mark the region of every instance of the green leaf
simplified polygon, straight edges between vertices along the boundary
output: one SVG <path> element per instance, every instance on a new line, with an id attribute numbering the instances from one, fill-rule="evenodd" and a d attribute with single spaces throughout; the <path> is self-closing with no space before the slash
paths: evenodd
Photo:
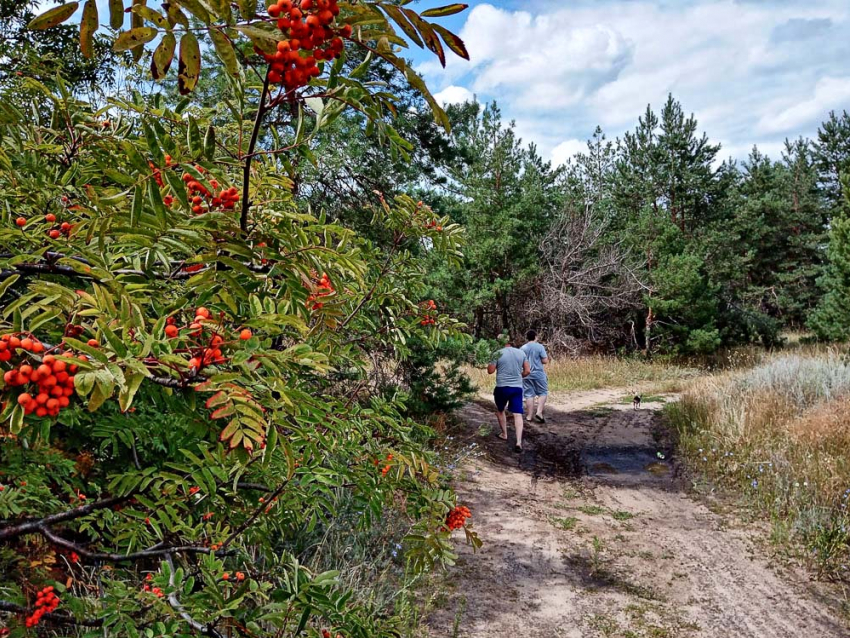
<path id="1" fill-rule="evenodd" d="M 138 373 L 128 373 L 125 375 L 126 383 L 125 388 L 120 392 L 118 397 L 120 409 L 124 412 L 128 410 L 145 376 Z"/>
<path id="2" fill-rule="evenodd" d="M 456 3 L 446 6 L 430 9 L 422 12 L 421 17 L 444 17 L 454 15 L 467 9 L 469 5 L 460 3 Z"/>
<path id="3" fill-rule="evenodd" d="M 193 91 L 197 83 L 200 71 L 201 59 L 199 44 L 197 39 L 193 33 L 185 33 L 182 38 L 180 44 L 179 66 L 178 77 L 178 87 L 181 95 L 187 95 Z"/>
<path id="4" fill-rule="evenodd" d="M 209 13 L 205 7 L 197 0 L 173 0 L 174 3 L 181 5 L 203 22 L 207 24 L 211 22 Z"/>
<path id="5" fill-rule="evenodd" d="M 158 33 L 158 29 L 151 27 L 139 27 L 120 33 L 112 48 L 116 51 L 125 51 L 139 47 L 154 39 Z"/>
<path id="6" fill-rule="evenodd" d="M 12 411 L 9 422 L 10 424 L 10 432 L 13 434 L 18 434 L 22 428 L 24 417 L 24 408 L 20 405 L 16 405 Z"/>
<path id="7" fill-rule="evenodd" d="M 7 290 L 19 279 L 20 275 L 17 274 L 13 274 L 0 282 L 0 300 Z"/>
<path id="8" fill-rule="evenodd" d="M 123 0 L 109 0 L 110 24 L 111 28 L 115 30 L 119 30 L 122 28 L 124 21 L 124 5 Z"/>
<path id="9" fill-rule="evenodd" d="M 200 134 L 196 119 L 192 116 L 190 114 L 188 118 L 187 137 L 187 144 L 191 155 L 193 159 L 199 159 L 203 151 Z"/>
<path id="10" fill-rule="evenodd" d="M 88 59 L 92 58 L 94 54 L 94 35 L 99 26 L 98 13 L 96 0 L 87 0 L 83 10 L 80 26 L 80 39 L 81 51 L 84 57 Z"/>
<path id="11" fill-rule="evenodd" d="M 238 77 L 240 72 L 240 66 L 230 39 L 218 29 L 214 28 L 209 31 L 217 55 L 224 65 L 227 71 L 231 76 Z"/>
<path id="12" fill-rule="evenodd" d="M 257 9 L 257 0 L 238 0 L 238 4 L 240 12 L 244 19 L 252 19 L 256 15 Z"/>
<path id="13" fill-rule="evenodd" d="M 152 77 L 156 80 L 162 79 L 167 73 L 172 63 L 176 46 L 176 39 L 173 33 L 166 33 L 152 56 L 151 65 L 151 71 Z"/>
<path id="14" fill-rule="evenodd" d="M 68 20 L 78 8 L 80 2 L 69 2 L 69 3 L 56 7 L 45 12 L 35 18 L 28 24 L 28 28 L 34 30 L 42 30 L 54 27 Z"/>
<path id="15" fill-rule="evenodd" d="M 145 137 L 149 151 L 155 165 L 159 167 L 164 166 L 165 162 L 165 158 L 158 139 L 152 127 L 148 123 L 147 121 L 143 121 L 142 124 Z"/>
<path id="16" fill-rule="evenodd" d="M 211 161 L 215 161 L 216 139 L 215 128 L 211 125 L 209 125 L 206 131 L 203 144 L 204 146 L 204 155 L 207 160 Z"/>

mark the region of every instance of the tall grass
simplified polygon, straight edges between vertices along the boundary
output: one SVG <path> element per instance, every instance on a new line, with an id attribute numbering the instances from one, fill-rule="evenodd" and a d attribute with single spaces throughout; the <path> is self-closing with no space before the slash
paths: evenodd
<path id="1" fill-rule="evenodd" d="M 680 448 L 692 465 L 716 483 L 739 492 L 754 509 L 773 523 L 773 538 L 787 548 L 804 548 L 806 557 L 822 575 L 850 578 L 850 515 L 847 510 L 850 499 L 850 360 L 834 352 L 817 356 L 787 356 L 775 358 L 751 370 L 697 380 L 679 402 L 668 406 L 667 412 L 678 433 Z"/>
<path id="2" fill-rule="evenodd" d="M 554 391 L 579 391 L 613 387 L 634 388 L 651 386 L 654 392 L 673 392 L 680 388 L 684 382 L 697 376 L 699 372 L 696 368 L 659 361 L 649 361 L 633 358 L 623 358 L 599 356 L 573 358 L 554 358 L 547 368 L 550 389 Z M 471 368 L 467 371 L 474 384 L 482 391 L 491 390 L 495 385 L 495 375 L 488 375 L 485 369 Z"/>

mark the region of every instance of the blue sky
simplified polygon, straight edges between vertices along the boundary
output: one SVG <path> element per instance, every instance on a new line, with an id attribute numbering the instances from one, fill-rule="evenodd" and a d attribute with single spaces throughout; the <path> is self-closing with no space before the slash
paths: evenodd
<path id="1" fill-rule="evenodd" d="M 659 109 L 670 92 L 696 117 L 712 141 L 723 143 L 722 157 L 746 158 L 754 143 L 777 159 L 786 137 L 812 136 L 830 110 L 850 109 L 850 4 L 844 0 L 492 0 L 472 1 L 468 11 L 452 19 L 451 28 L 465 39 L 473 61 L 451 60 L 445 70 L 423 53 L 414 56 L 420 70 L 443 102 L 460 101 L 474 95 L 481 101 L 498 100 L 506 118 L 515 120 L 522 139 L 535 142 L 545 158 L 560 162 L 582 149 L 598 123 L 611 139 L 632 128 L 648 103 Z M 423 0 L 415 5 L 419 10 L 444 3 Z"/>
<path id="2" fill-rule="evenodd" d="M 583 148 L 598 123 L 611 139 L 634 127 L 648 103 L 658 110 L 670 92 L 695 114 L 712 141 L 722 143 L 721 157 L 746 158 L 754 144 L 777 159 L 786 137 L 812 136 L 830 110 L 850 109 L 850 2 L 843 0 L 469 0 L 470 10 L 438 21 L 463 37 L 473 59 L 469 63 L 451 55 L 446 69 L 442 69 L 432 54 L 413 47 L 408 53 L 442 102 L 461 101 L 475 96 L 481 101 L 498 100 L 506 119 L 515 121 L 521 138 L 537 144 L 543 157 L 559 164 Z M 418 0 L 413 6 L 418 10 L 449 4 L 452 0 Z M 100 0 L 102 22 L 107 22 L 106 0 Z M 55 3 L 43 0 L 45 8 Z"/>

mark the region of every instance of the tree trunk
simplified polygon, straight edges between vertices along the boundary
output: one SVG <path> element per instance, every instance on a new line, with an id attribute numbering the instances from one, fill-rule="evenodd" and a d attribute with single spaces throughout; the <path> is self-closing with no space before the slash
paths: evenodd
<path id="1" fill-rule="evenodd" d="M 479 306 L 475 311 L 474 331 L 474 335 L 475 339 L 480 339 L 482 334 L 483 324 L 483 308 Z"/>
<path id="2" fill-rule="evenodd" d="M 652 328 L 654 321 L 654 316 L 652 308 L 650 306 L 645 321 L 645 345 L 644 354 L 646 358 L 651 358 L 652 354 L 651 349 L 651 344 Z"/>

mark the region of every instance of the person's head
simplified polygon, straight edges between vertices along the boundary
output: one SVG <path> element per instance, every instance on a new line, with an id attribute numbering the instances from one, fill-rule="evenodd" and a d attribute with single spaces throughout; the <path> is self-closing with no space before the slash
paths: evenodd
<path id="1" fill-rule="evenodd" d="M 537 338 L 537 334 L 535 330 L 530 330 L 526 333 L 526 337 L 527 341 L 531 342 L 536 340 Z"/>

